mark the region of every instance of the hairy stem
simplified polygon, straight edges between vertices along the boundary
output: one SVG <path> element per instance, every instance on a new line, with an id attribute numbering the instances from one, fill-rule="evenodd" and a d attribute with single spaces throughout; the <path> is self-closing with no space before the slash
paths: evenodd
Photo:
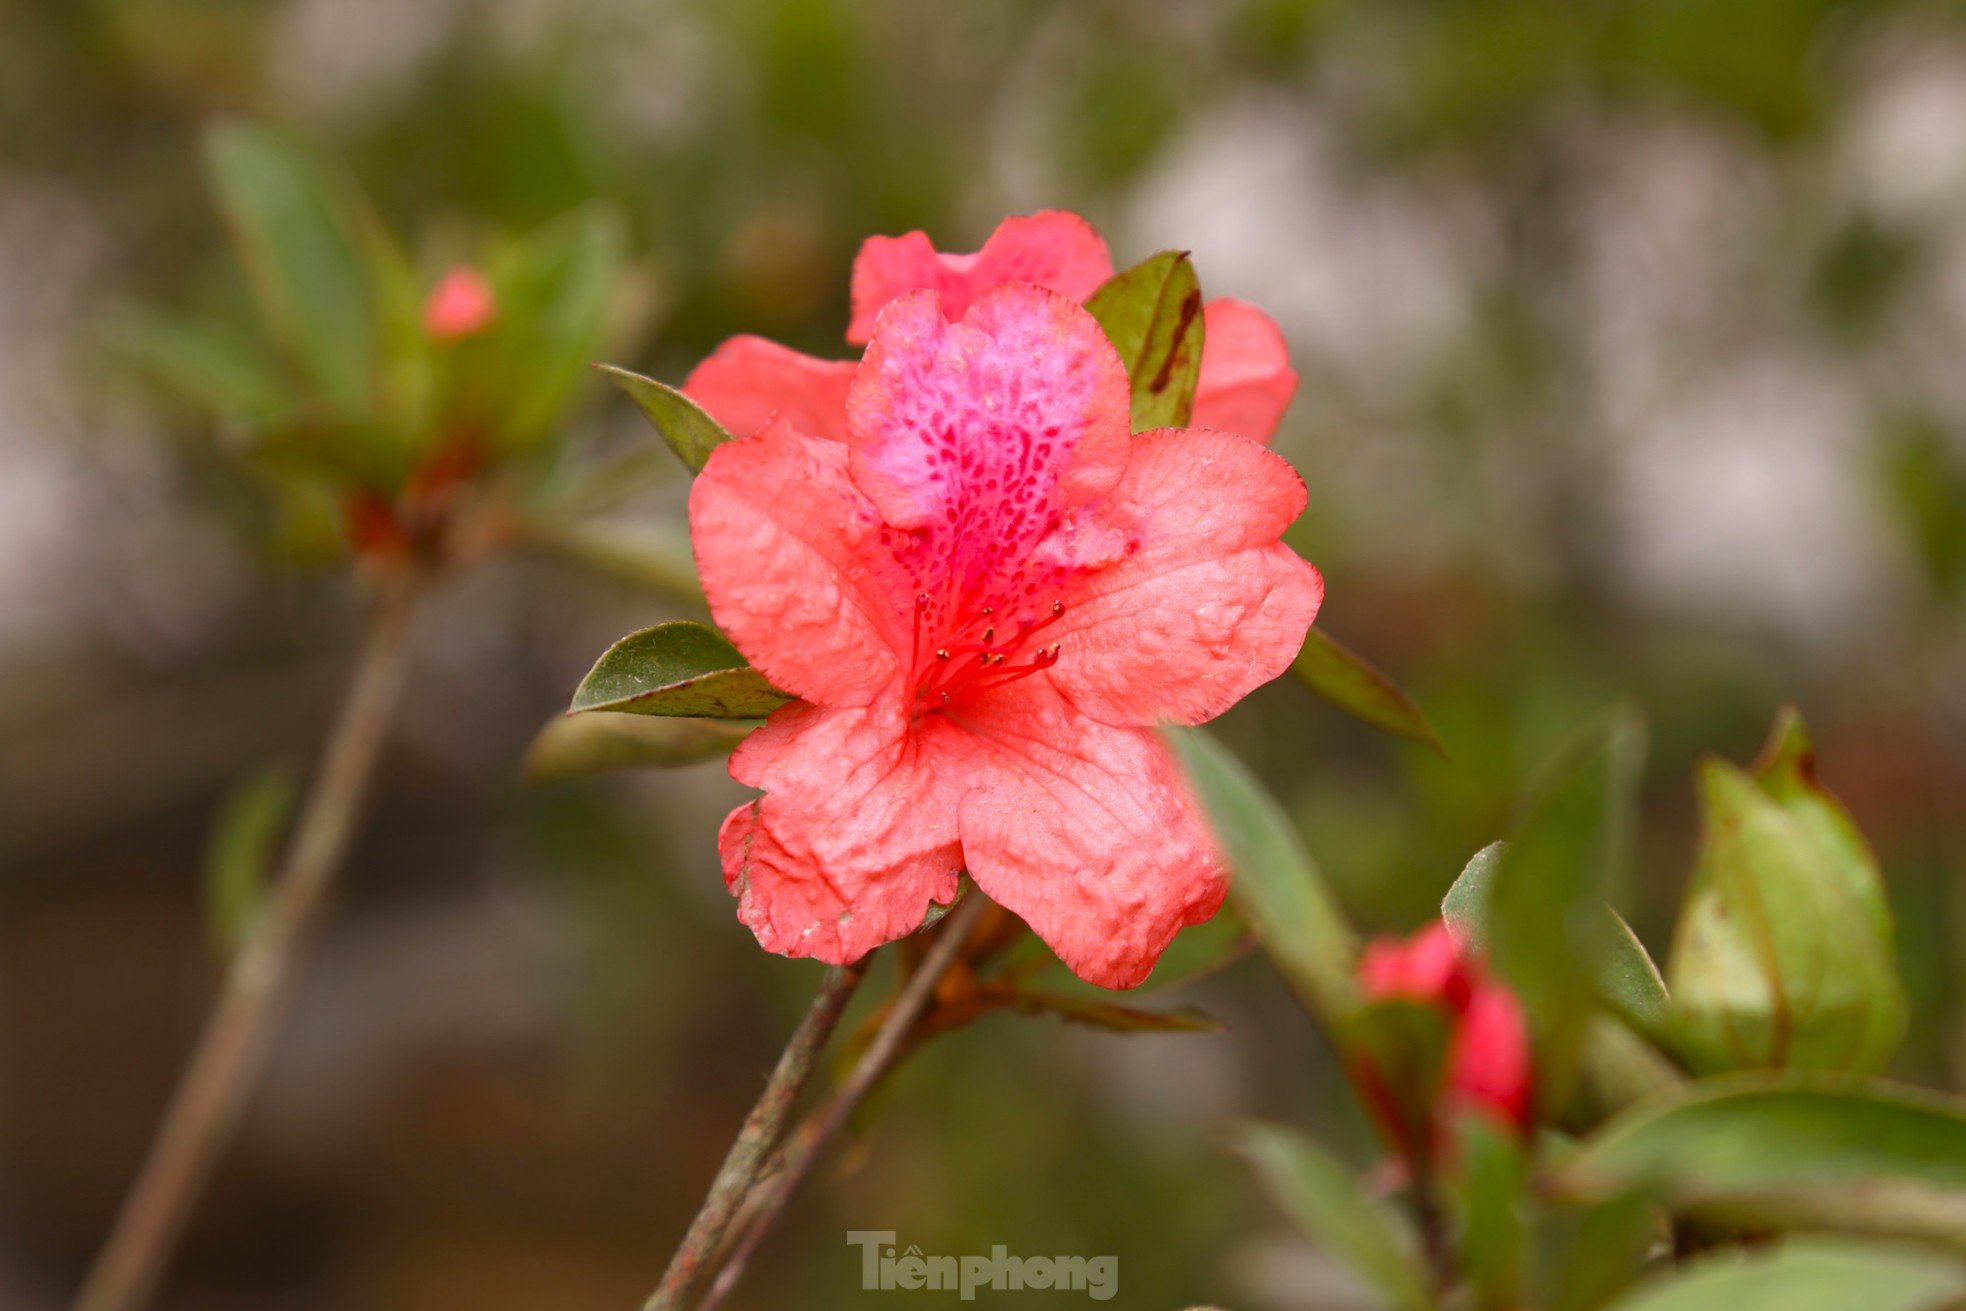
<path id="1" fill-rule="evenodd" d="M 147 1302 L 238 1121 L 264 1058 L 302 943 L 317 920 L 354 834 L 376 765 L 400 696 L 406 668 L 413 583 L 405 577 L 386 580 L 372 602 L 359 659 L 281 867 L 258 913 L 252 932 L 231 961 L 220 996 L 132 1187 L 77 1299 L 75 1311 L 131 1311 Z"/>
<path id="2" fill-rule="evenodd" d="M 906 1050 L 912 1032 L 941 980 L 957 959 L 980 915 L 989 903 L 980 893 L 973 892 L 947 916 L 943 930 L 892 1006 L 876 1036 L 841 1087 L 797 1130 L 782 1152 L 782 1167 L 761 1182 L 745 1206 L 746 1224 L 732 1241 L 714 1284 L 696 1311 L 712 1311 L 722 1304 L 744 1274 L 751 1256 L 822 1152 Z"/>
<path id="3" fill-rule="evenodd" d="M 711 1259 L 722 1245 L 730 1224 L 755 1184 L 769 1153 L 776 1147 L 820 1056 L 864 976 L 864 963 L 829 970 L 812 1004 L 781 1055 L 759 1099 L 747 1117 L 657 1289 L 644 1304 L 644 1311 L 675 1311 L 686 1306 L 714 1267 Z"/>

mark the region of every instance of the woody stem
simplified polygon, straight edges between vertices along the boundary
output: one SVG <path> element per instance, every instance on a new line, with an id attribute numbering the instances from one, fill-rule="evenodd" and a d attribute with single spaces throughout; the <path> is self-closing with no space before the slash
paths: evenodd
<path id="1" fill-rule="evenodd" d="M 131 1311 L 148 1300 L 238 1121 L 261 1066 L 304 941 L 318 919 L 355 832 L 404 682 L 415 580 L 403 574 L 384 580 L 368 617 L 362 651 L 282 866 L 258 912 L 252 933 L 231 961 L 221 993 L 147 1155 L 76 1302 L 76 1311 Z"/>
<path id="2" fill-rule="evenodd" d="M 829 969 L 808 1011 L 782 1053 L 760 1097 L 743 1124 L 658 1287 L 645 1303 L 644 1311 L 673 1311 L 688 1306 L 692 1296 L 715 1267 L 710 1261 L 723 1242 L 730 1225 L 755 1183 L 769 1153 L 778 1143 L 821 1054 L 864 976 L 864 963 Z"/>
<path id="3" fill-rule="evenodd" d="M 716 1279 L 695 1311 L 715 1311 L 739 1282 L 758 1244 L 780 1216 L 789 1199 L 833 1138 L 837 1136 L 862 1102 L 907 1050 L 911 1033 L 933 997 L 937 985 L 957 959 L 988 902 L 981 894 L 973 891 L 950 912 L 935 943 L 894 1002 L 875 1037 L 842 1086 L 800 1126 L 782 1153 L 782 1167 L 759 1183 L 745 1206 L 746 1225 L 733 1241 Z"/>

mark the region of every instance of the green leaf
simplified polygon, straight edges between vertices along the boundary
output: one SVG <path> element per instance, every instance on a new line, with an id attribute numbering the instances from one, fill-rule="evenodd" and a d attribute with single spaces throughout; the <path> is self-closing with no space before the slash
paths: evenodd
<path id="1" fill-rule="evenodd" d="M 1791 1228 L 1914 1237 L 1966 1251 L 1966 1106 L 1955 1099 L 1835 1075 L 1793 1072 L 1738 1076 L 1692 1085 L 1684 1095 L 1638 1106 L 1615 1119 L 1551 1174 L 1555 1193 L 1591 1200 L 1644 1190 L 1695 1216 L 1757 1229 Z"/>
<path id="2" fill-rule="evenodd" d="M 1612 1305 L 1612 1311 L 1852 1311 L 1941 1311 L 1955 1306 L 1966 1289 L 1966 1271 L 1958 1263 L 1929 1254 L 1873 1245 L 1818 1240 L 1785 1244 L 1772 1252 L 1733 1250 L 1710 1255 L 1638 1287 Z"/>
<path id="3" fill-rule="evenodd" d="M 1189 423 L 1200 370 L 1204 336 L 1203 300 L 1198 280 L 1186 252 L 1163 251 L 1112 277 L 1091 295 L 1085 305 L 1101 325 L 1126 366 L 1131 385 L 1132 429 L 1137 432 L 1166 427 L 1184 427 Z"/>
<path id="4" fill-rule="evenodd" d="M 1157 1011 L 1123 1005 L 1098 999 L 1047 993 L 1022 993 L 1017 1008 L 1027 1014 L 1046 1014 L 1086 1026 L 1113 1032 L 1134 1033 L 1181 1033 L 1225 1031 L 1227 1027 L 1221 1020 L 1196 1007 L 1184 1006 L 1167 1011 Z"/>
<path id="5" fill-rule="evenodd" d="M 217 324 L 131 307 L 113 316 L 107 327 L 108 340 L 114 348 L 163 387 L 214 416 L 226 419 L 257 420 L 282 412 L 293 404 L 270 358 Z"/>
<path id="6" fill-rule="evenodd" d="M 1339 708 L 1368 723 L 1447 755 L 1437 733 L 1415 703 L 1391 680 L 1318 627 L 1312 627 L 1291 670 L 1311 690 Z"/>
<path id="7" fill-rule="evenodd" d="M 1230 896 L 1299 997 L 1313 1014 L 1329 1020 L 1347 1013 L 1356 1004 L 1351 972 L 1356 946 L 1354 934 L 1282 808 L 1247 768 L 1201 730 L 1169 728 L 1162 733 L 1183 764 L 1233 870 Z"/>
<path id="8" fill-rule="evenodd" d="M 596 368 L 630 396 L 676 454 L 694 472 L 700 472 L 714 449 L 731 438 L 721 425 L 681 392 L 657 381 L 614 366 L 597 363 Z"/>
<path id="9" fill-rule="evenodd" d="M 219 806 L 206 846 L 202 875 L 210 935 L 222 953 L 230 956 L 251 933 L 278 850 L 298 794 L 292 773 L 284 768 L 268 768 L 247 778 L 228 793 Z"/>
<path id="10" fill-rule="evenodd" d="M 1625 1194 L 1597 1204 L 1541 1208 L 1535 1213 L 1536 1288 L 1527 1305 L 1546 1311 L 1599 1311 L 1612 1298 L 1644 1273 L 1647 1261 L 1661 1255 L 1668 1231 L 1662 1211 L 1642 1194 Z"/>
<path id="11" fill-rule="evenodd" d="M 488 273 L 499 305 L 499 319 L 488 345 L 498 410 L 487 416 L 496 441 L 508 448 L 529 447 L 554 428 L 570 392 L 604 342 L 611 304 L 620 282 L 625 240 L 618 215 L 593 205 L 535 232 L 494 261 Z"/>
<path id="12" fill-rule="evenodd" d="M 1628 924 L 1607 905 L 1603 912 L 1609 923 L 1602 934 L 1596 981 L 1608 1006 L 1643 1035 L 1663 1033 L 1669 1004 L 1668 990 L 1655 963 Z M 1488 936 L 1489 899 L 1492 883 L 1508 844 L 1496 841 L 1475 854 L 1442 901 L 1442 917 L 1477 946 L 1486 949 Z"/>
<path id="13" fill-rule="evenodd" d="M 707 626 L 689 621 L 673 621 L 628 635 L 607 650 L 577 688 L 569 712 L 606 711 L 726 719 L 761 718 L 793 698 L 774 690 L 725 637 Z"/>
<path id="14" fill-rule="evenodd" d="M 363 412 L 372 397 L 376 328 L 361 202 L 349 185 L 323 167 L 290 137 L 262 125 L 235 120 L 210 128 L 205 137 L 206 164 L 215 193 L 270 331 L 331 402 L 350 412 Z"/>
<path id="15" fill-rule="evenodd" d="M 1411 1311 L 1421 1311 L 1433 1305 L 1421 1274 L 1426 1267 L 1413 1232 L 1398 1215 L 1365 1194 L 1344 1166 L 1314 1143 L 1289 1128 L 1251 1123 L 1236 1132 L 1233 1147 L 1253 1168 L 1271 1196 L 1304 1233 L 1333 1256 L 1345 1262 L 1367 1284 L 1383 1293 L 1394 1306 Z"/>
<path id="16" fill-rule="evenodd" d="M 627 769 L 676 767 L 727 755 L 751 730 L 752 725 L 734 721 L 601 712 L 555 717 L 541 729 L 526 753 L 524 768 L 525 781 L 535 784 Z"/>
<path id="17" fill-rule="evenodd" d="M 1514 1311 L 1521 1306 L 1527 1242 L 1522 1206 L 1529 1177 L 1527 1157 L 1515 1135 L 1478 1113 L 1461 1116 L 1455 1131 L 1461 1161 L 1455 1199 L 1460 1232 L 1460 1261 L 1481 1311 Z"/>
<path id="18" fill-rule="evenodd" d="M 1893 959 L 1891 924 L 1874 858 L 1845 811 L 1815 783 L 1811 750 L 1799 719 L 1789 710 L 1779 721 L 1759 769 L 1752 776 L 1721 760 L 1704 761 L 1698 774 L 1704 830 L 1693 878 L 1676 931 L 1672 956 L 1673 1032 L 1681 1055 L 1699 1071 L 1794 1067 L 1869 1073 L 1881 1068 L 1895 1049 L 1906 1024 L 1906 999 Z"/>
<path id="19" fill-rule="evenodd" d="M 525 542 L 635 586 L 643 588 L 701 610 L 704 601 L 684 521 L 643 516 L 630 520 L 592 519 L 576 522 L 532 521 L 525 528 Z"/>
<path id="20" fill-rule="evenodd" d="M 1589 1020 L 1597 1005 L 1600 963 L 1615 937 L 1604 905 L 1628 863 L 1639 766 L 1643 751 L 1643 730 L 1635 717 L 1621 712 L 1586 759 L 1545 796 L 1501 855 L 1488 892 L 1487 946 L 1496 970 L 1521 998 L 1535 1028 L 1538 1079 L 1545 1105 L 1562 1106 L 1567 1099 Z"/>

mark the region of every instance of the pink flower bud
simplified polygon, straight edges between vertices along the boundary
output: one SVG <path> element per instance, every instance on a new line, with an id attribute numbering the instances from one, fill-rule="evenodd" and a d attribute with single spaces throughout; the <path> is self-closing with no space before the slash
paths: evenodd
<path id="1" fill-rule="evenodd" d="M 487 328 L 496 317 L 497 305 L 491 285 L 481 272 L 471 266 L 458 266 L 446 273 L 426 298 L 423 309 L 424 329 L 429 338 L 439 342 L 451 342 L 477 334 Z"/>
<path id="2" fill-rule="evenodd" d="M 1507 987 L 1489 978 L 1479 954 L 1456 938 L 1445 922 L 1437 921 L 1406 940 L 1380 939 L 1368 944 L 1356 969 L 1360 990 L 1366 1001 L 1407 1001 L 1437 1008 L 1448 1023 L 1448 1043 L 1440 1087 L 1415 1097 L 1413 1090 L 1394 1088 L 1368 1061 L 1355 1064 L 1354 1075 L 1366 1100 L 1399 1150 L 1408 1156 L 1451 1157 L 1450 1131 L 1458 1113 L 1475 1110 L 1516 1129 L 1526 1129 L 1532 1120 L 1533 1064 L 1527 1017 L 1518 999 Z"/>

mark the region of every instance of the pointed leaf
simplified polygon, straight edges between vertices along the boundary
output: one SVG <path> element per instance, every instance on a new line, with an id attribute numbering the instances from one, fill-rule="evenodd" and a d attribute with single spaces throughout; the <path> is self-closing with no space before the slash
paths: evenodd
<path id="1" fill-rule="evenodd" d="M 1966 1271 L 1958 1263 L 1929 1254 L 1867 1244 L 1820 1240 L 1787 1244 L 1773 1251 L 1724 1250 L 1645 1283 L 1614 1303 L 1610 1311 L 1852 1311 L 1948 1311 L 1966 1294 Z"/>
<path id="2" fill-rule="evenodd" d="M 659 768 L 689 765 L 728 754 L 753 726 L 741 721 L 598 712 L 556 717 L 541 729 L 526 753 L 524 768 L 525 781 L 534 784 L 627 769 Z"/>
<path id="3" fill-rule="evenodd" d="M 1966 1250 L 1966 1106 L 1957 1099 L 1834 1075 L 1797 1072 L 1739 1076 L 1692 1085 L 1683 1096 L 1639 1105 L 1611 1122 L 1552 1173 L 1557 1193 L 1593 1200 L 1644 1189 L 1693 1214 L 1758 1228 L 1791 1228 L 1907 1236 Z"/>
<path id="4" fill-rule="evenodd" d="M 1461 1263 L 1481 1311 L 1513 1311 L 1521 1307 L 1527 1240 L 1522 1208 L 1529 1177 L 1528 1160 L 1517 1135 L 1478 1113 L 1462 1116 L 1455 1130 L 1460 1159 L 1455 1198 L 1459 1220 Z"/>
<path id="5" fill-rule="evenodd" d="M 793 698 L 774 690 L 725 637 L 702 624 L 677 620 L 631 634 L 606 651 L 575 692 L 570 713 L 605 711 L 726 719 L 761 718 Z"/>
<path id="6" fill-rule="evenodd" d="M 1203 731 L 1169 728 L 1162 733 L 1181 760 L 1233 871 L 1230 896 L 1309 1011 L 1328 1020 L 1348 1012 L 1355 1002 L 1351 973 L 1356 946 L 1352 930 L 1280 805 L 1245 767 Z"/>
<path id="7" fill-rule="evenodd" d="M 293 404 L 271 359 L 217 324 L 132 307 L 117 314 L 107 325 L 111 344 L 158 383 L 215 417 L 238 420 L 262 419 L 288 409 Z"/>
<path id="8" fill-rule="evenodd" d="M 237 950 L 251 933 L 281 841 L 297 799 L 297 787 L 290 771 L 272 767 L 246 778 L 225 797 L 217 811 L 206 847 L 203 877 L 208 924 L 214 942 L 226 956 Z"/>
<path id="9" fill-rule="evenodd" d="M 730 434 L 714 419 L 680 391 L 654 380 L 614 366 L 597 363 L 595 367 L 632 398 L 670 447 L 693 472 L 700 472 L 714 448 L 730 439 Z"/>
<path id="10" fill-rule="evenodd" d="M 1425 1267 L 1415 1235 L 1398 1215 L 1365 1194 L 1344 1166 L 1313 1142 L 1294 1131 L 1279 1126 L 1249 1124 L 1235 1134 L 1234 1148 L 1254 1169 L 1268 1193 L 1302 1231 L 1400 1309 L 1422 1311 L 1432 1305 L 1421 1274 Z"/>
<path id="11" fill-rule="evenodd" d="M 1596 1005 L 1600 962 L 1615 936 L 1604 906 L 1628 862 L 1643 731 L 1634 716 L 1618 714 L 1601 743 L 1540 802 L 1500 857 L 1489 892 L 1488 949 L 1496 970 L 1521 998 L 1536 1029 L 1537 1072 L 1545 1105 L 1561 1106 L 1567 1098 L 1589 1019 Z"/>
<path id="12" fill-rule="evenodd" d="M 257 124 L 237 121 L 217 125 L 205 135 L 205 155 L 212 186 L 270 330 L 328 399 L 355 413 L 365 408 L 372 394 L 376 320 L 372 302 L 360 201 L 349 187 L 286 135 Z"/>
<path id="13" fill-rule="evenodd" d="M 1319 627 L 1312 627 L 1291 671 L 1314 692 L 1339 708 L 1368 723 L 1423 745 L 1444 756 L 1446 752 L 1436 733 L 1416 704 L 1392 681 Z"/>
<path id="14" fill-rule="evenodd" d="M 1671 954 L 1674 1035 L 1684 1059 L 1703 1072 L 1792 1066 L 1866 1073 L 1880 1069 L 1897 1045 L 1906 1021 L 1906 999 L 1894 965 L 1890 919 L 1874 859 L 1846 813 L 1814 780 L 1812 755 L 1799 719 L 1788 711 L 1779 722 L 1757 774 L 1752 776 L 1718 759 L 1703 762 L 1699 776 L 1703 823 L 1702 844 Z"/>
<path id="15" fill-rule="evenodd" d="M 1085 302 L 1119 353 L 1131 380 L 1132 426 L 1135 432 L 1188 425 L 1199 375 L 1204 335 L 1203 301 L 1198 280 L 1186 252 L 1164 251 L 1114 275 Z"/>
<path id="16" fill-rule="evenodd" d="M 1666 985 L 1650 955 L 1623 918 L 1608 906 L 1603 909 L 1610 923 L 1604 934 L 1596 978 L 1605 1002 L 1639 1033 L 1648 1035 L 1663 1032 L 1669 1001 Z M 1487 949 L 1490 887 L 1508 843 L 1496 841 L 1475 854 L 1442 901 L 1442 913 L 1447 922 L 1479 948 Z"/>

